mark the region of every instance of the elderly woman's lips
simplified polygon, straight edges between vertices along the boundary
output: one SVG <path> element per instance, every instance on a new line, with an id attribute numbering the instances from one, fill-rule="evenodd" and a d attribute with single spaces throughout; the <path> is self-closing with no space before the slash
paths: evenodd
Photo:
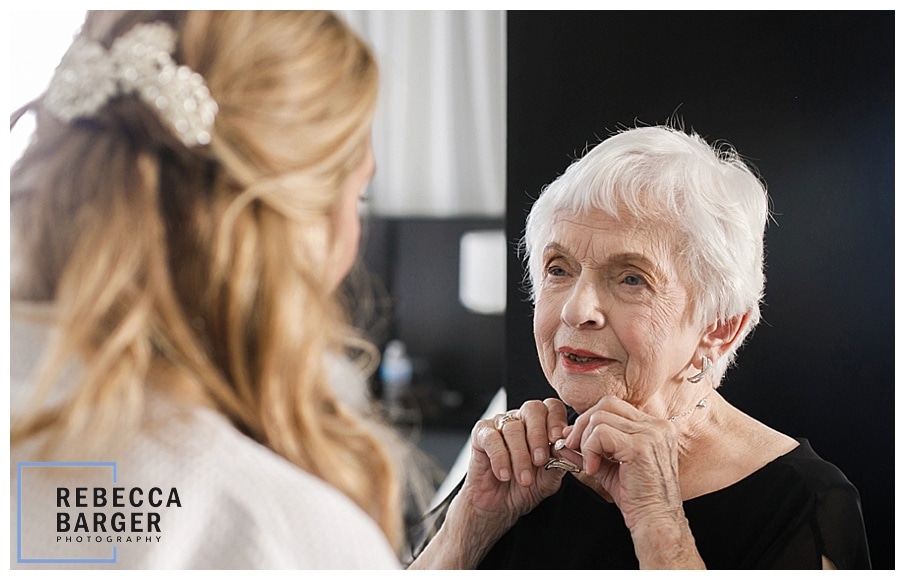
<path id="1" fill-rule="evenodd" d="M 591 372 L 606 366 L 613 362 L 613 359 L 598 356 L 593 353 L 585 351 L 569 349 L 560 349 L 559 356 L 562 367 L 567 371 L 580 373 Z"/>

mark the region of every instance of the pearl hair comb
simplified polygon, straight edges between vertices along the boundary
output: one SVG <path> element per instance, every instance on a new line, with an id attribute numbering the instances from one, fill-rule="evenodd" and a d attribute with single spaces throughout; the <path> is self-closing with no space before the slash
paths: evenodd
<path id="1" fill-rule="evenodd" d="M 91 117 L 104 105 L 116 96 L 135 93 L 147 103 L 188 147 L 208 144 L 218 107 L 211 95 L 201 75 L 184 66 L 176 65 L 171 56 L 176 46 L 177 34 L 171 26 L 162 21 L 137 25 L 116 40 L 108 51 L 99 43 L 80 37 L 76 39 L 65 54 L 55 72 L 44 97 L 45 107 L 60 121 L 69 122 L 77 118 Z"/>

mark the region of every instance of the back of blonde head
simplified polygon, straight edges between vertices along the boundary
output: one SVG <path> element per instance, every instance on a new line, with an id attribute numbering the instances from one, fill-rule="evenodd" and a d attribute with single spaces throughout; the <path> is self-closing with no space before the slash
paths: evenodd
<path id="1" fill-rule="evenodd" d="M 367 47 L 337 17 L 325 12 L 150 12 L 90 13 L 81 34 L 107 45 L 137 23 L 165 19 L 180 33 L 175 60 L 201 73 L 220 108 L 209 147 L 188 150 L 137 97 L 117 97 L 93 117 L 60 124 L 36 102 L 37 129 L 30 147 L 11 174 L 11 207 L 17 255 L 25 266 L 13 289 L 15 301 L 52 301 L 59 338 L 42 376 L 31 411 L 13 420 L 12 445 L 37 438 L 49 455 L 90 460 L 124 434 L 140 429 L 151 391 L 214 407 L 226 415 L 241 431 L 343 491 L 373 516 L 396 546 L 401 534 L 399 491 L 389 457 L 363 419 L 339 402 L 329 386 L 325 361 L 330 353 L 357 352 L 369 365 L 375 351 L 352 330 L 325 279 L 341 185 L 364 156 L 377 92 L 377 68 Z M 53 405 L 46 399 L 62 368 L 74 360 L 84 369 L 78 384 Z"/>

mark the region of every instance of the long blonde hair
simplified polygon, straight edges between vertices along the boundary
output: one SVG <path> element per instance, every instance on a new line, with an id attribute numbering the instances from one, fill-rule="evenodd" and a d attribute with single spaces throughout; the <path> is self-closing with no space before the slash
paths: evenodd
<path id="1" fill-rule="evenodd" d="M 61 124 L 44 111 L 39 98 L 32 106 L 38 122 L 32 143 L 11 173 L 11 207 L 17 255 L 28 266 L 14 288 L 14 300 L 52 301 L 59 337 L 28 412 L 14 420 L 10 433 L 13 445 L 38 437 L 48 453 L 96 453 L 124 433 L 137 432 L 151 391 L 210 405 L 226 415 L 239 430 L 343 491 L 376 520 L 394 546 L 401 543 L 401 495 L 392 461 L 366 420 L 340 402 L 329 385 L 327 362 L 330 353 L 356 353 L 364 366 L 373 365 L 377 352 L 352 328 L 326 279 L 341 185 L 365 155 L 377 90 L 377 68 L 371 52 L 341 20 L 329 12 L 91 12 L 80 34 L 107 45 L 138 23 L 164 19 L 180 33 L 175 60 L 201 73 L 220 108 L 209 147 L 187 150 L 137 97 L 114 98 L 94 117 Z M 77 360 L 83 370 L 77 386 L 50 406 L 47 394 L 67 363 Z"/>

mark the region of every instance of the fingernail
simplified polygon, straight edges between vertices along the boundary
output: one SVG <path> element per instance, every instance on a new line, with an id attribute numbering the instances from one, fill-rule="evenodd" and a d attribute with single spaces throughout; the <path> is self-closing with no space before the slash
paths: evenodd
<path id="1" fill-rule="evenodd" d="M 502 469 L 500 472 L 500 479 L 503 481 L 509 481 L 510 477 L 510 473 L 508 469 Z"/>
<path id="2" fill-rule="evenodd" d="M 532 474 L 530 470 L 523 470 L 520 475 L 520 480 L 523 485 L 530 485 L 532 481 Z"/>
<path id="3" fill-rule="evenodd" d="M 542 464 L 546 459 L 546 454 L 544 450 L 537 448 L 534 452 L 534 463 L 538 465 Z"/>

